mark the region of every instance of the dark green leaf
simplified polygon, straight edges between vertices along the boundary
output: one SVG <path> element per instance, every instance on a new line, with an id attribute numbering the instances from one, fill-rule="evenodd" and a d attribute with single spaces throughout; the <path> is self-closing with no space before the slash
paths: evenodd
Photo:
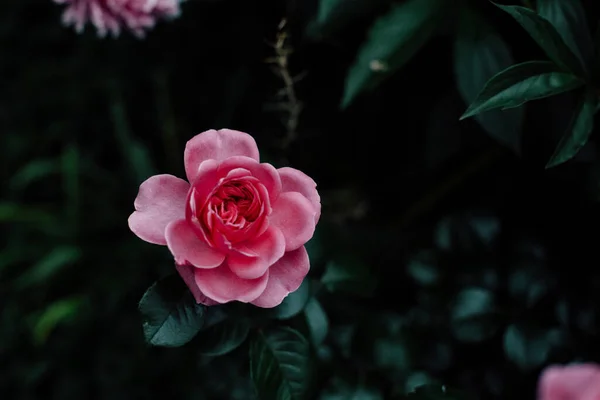
<path id="1" fill-rule="evenodd" d="M 308 342 L 299 332 L 286 327 L 282 327 L 271 330 L 257 333 L 252 340 L 250 348 L 250 373 L 260 400 L 294 400 L 303 398 L 310 379 L 310 350 Z"/>
<path id="2" fill-rule="evenodd" d="M 172 275 L 158 281 L 149 288 L 140 301 L 139 308 L 143 317 L 143 327 L 145 339 L 148 343 L 156 346 L 175 347 L 182 346 L 191 340 L 200 331 L 204 322 L 203 318 L 205 307 L 196 303 L 190 291 L 178 275 Z"/>
<path id="3" fill-rule="evenodd" d="M 417 388 L 413 393 L 410 393 L 407 397 L 408 399 L 417 400 L 435 400 L 439 399 L 456 400 L 461 400 L 465 398 L 461 394 L 454 390 L 449 389 L 444 385 L 431 384 L 427 384 Z"/>
<path id="4" fill-rule="evenodd" d="M 371 28 L 365 41 L 359 50 L 356 60 L 350 69 L 346 78 L 345 88 L 341 107 L 345 108 L 352 102 L 357 95 L 364 91 L 373 89 L 410 60 L 413 56 L 432 36 L 440 22 L 446 14 L 447 0 L 409 0 L 394 6 L 387 14 L 377 20 Z"/>
<path id="5" fill-rule="evenodd" d="M 226 354 L 234 350 L 242 344 L 248 335 L 250 327 L 248 323 L 244 321 L 237 321 L 227 320 L 217 324 L 199 334 L 197 340 L 199 343 L 199 353 L 211 356 L 218 356 Z"/>
<path id="6" fill-rule="evenodd" d="M 439 258 L 437 253 L 432 250 L 423 250 L 414 255 L 407 264 L 407 273 L 419 284 L 425 286 L 435 285 L 440 280 L 440 273 Z"/>
<path id="7" fill-rule="evenodd" d="M 307 28 L 307 35 L 314 38 L 321 36 L 325 36 L 332 35 L 336 33 L 367 14 L 386 0 L 320 0 L 316 16 L 314 20 L 310 22 Z"/>
<path id="8" fill-rule="evenodd" d="M 534 11 L 528 8 L 519 6 L 507 6 L 493 3 L 498 7 L 508 13 L 520 24 L 545 52 L 550 59 L 558 66 L 567 70 L 581 77 L 584 76 L 583 69 L 581 63 L 565 43 L 555 27 L 547 20 L 539 15 Z"/>
<path id="9" fill-rule="evenodd" d="M 24 272 L 14 283 L 17 288 L 22 288 L 31 285 L 45 283 L 64 268 L 77 262 L 82 256 L 81 251 L 78 247 L 68 246 L 61 246 L 56 248 Z"/>
<path id="10" fill-rule="evenodd" d="M 321 278 L 321 282 L 328 290 L 333 292 L 340 291 L 362 296 L 369 296 L 373 294 L 377 284 L 376 278 L 368 268 L 360 260 L 347 258 L 331 261 L 327 264 L 325 272 Z"/>
<path id="11" fill-rule="evenodd" d="M 515 324 L 511 324 L 506 330 L 504 334 L 504 350 L 507 357 L 521 368 L 525 370 L 535 369 L 545 363 L 548 358 L 553 347 L 561 344 L 564 340 L 564 335 L 559 329 L 547 330 L 534 329 L 520 325 Z"/>
<path id="12" fill-rule="evenodd" d="M 587 142 L 594 128 L 594 115 L 596 111 L 597 101 L 596 97 L 592 92 L 587 92 L 584 97 L 580 102 L 575 112 L 570 125 L 567 131 L 559 143 L 554 153 L 547 164 L 545 168 L 551 168 L 567 161 L 574 157 Z"/>
<path id="13" fill-rule="evenodd" d="M 577 56 L 586 70 L 593 55 L 593 46 L 591 34 L 589 29 L 585 12 L 580 0 L 537 0 L 536 5 L 538 14 L 548 20 L 556 29 L 563 39 L 565 43 Z"/>
<path id="14" fill-rule="evenodd" d="M 311 289 L 310 280 L 306 278 L 301 285 L 296 291 L 289 294 L 284 299 L 280 305 L 272 309 L 266 311 L 266 313 L 270 318 L 274 318 L 282 320 L 291 318 L 301 312 L 306 305 L 310 296 Z"/>
<path id="15" fill-rule="evenodd" d="M 539 61 L 531 61 L 512 66 L 492 77 L 486 84 L 475 100 L 460 118 L 463 119 L 491 109 L 517 107 L 528 101 L 539 99 L 572 90 L 583 85 L 583 81 L 579 80 L 575 75 L 561 71 L 556 66 L 549 62 Z"/>
<path id="16" fill-rule="evenodd" d="M 469 9 L 465 8 L 461 14 L 458 33 L 456 37 L 454 49 L 454 68 L 458 90 L 467 104 L 473 103 L 488 80 L 501 71 L 513 64 L 513 59 L 507 44 L 490 26 L 482 17 Z M 476 116 L 477 121 L 489 135 L 516 152 L 520 153 L 522 124 L 524 113 L 522 109 L 506 110 L 507 111 L 494 110 Z"/>
<path id="17" fill-rule="evenodd" d="M 465 289 L 459 293 L 452 309 L 452 327 L 454 335 L 458 340 L 466 342 L 478 342 L 487 339 L 497 331 L 498 327 L 498 319 L 494 304 L 494 298 L 492 293 L 486 289 L 472 287 Z"/>
<path id="18" fill-rule="evenodd" d="M 319 302 L 316 298 L 311 298 L 307 304 L 304 310 L 306 320 L 310 333 L 311 338 L 313 345 L 318 346 L 324 341 L 328 333 L 329 327 L 329 323 L 327 315 Z"/>

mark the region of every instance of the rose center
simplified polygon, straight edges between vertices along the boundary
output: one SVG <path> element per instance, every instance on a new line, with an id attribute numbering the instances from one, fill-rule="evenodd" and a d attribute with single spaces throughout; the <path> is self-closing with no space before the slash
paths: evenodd
<path id="1" fill-rule="evenodd" d="M 248 182 L 238 181 L 232 181 L 226 183 L 219 187 L 212 197 L 209 204 L 209 209 L 222 220 L 226 224 L 241 228 L 247 224 L 253 222 L 260 216 L 260 204 L 256 190 L 253 185 Z"/>

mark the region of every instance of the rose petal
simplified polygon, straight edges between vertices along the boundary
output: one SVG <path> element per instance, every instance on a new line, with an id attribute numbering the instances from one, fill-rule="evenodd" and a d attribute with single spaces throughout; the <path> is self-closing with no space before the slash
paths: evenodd
<path id="1" fill-rule="evenodd" d="M 265 289 L 269 274 L 268 270 L 263 276 L 256 279 L 243 279 L 234 274 L 225 262 L 220 267 L 213 269 L 197 269 L 195 272 L 195 280 L 200 291 L 213 300 L 222 303 L 226 303 L 231 301 L 250 302 L 258 297 Z"/>
<path id="2" fill-rule="evenodd" d="M 221 162 L 219 166 L 219 176 L 223 176 L 227 174 L 231 171 L 238 168 L 246 169 L 264 185 L 267 190 L 271 204 L 277 200 L 281 191 L 282 183 L 278 172 L 271 164 L 263 163 L 262 164 L 251 158 L 242 156 L 233 156 Z"/>
<path id="3" fill-rule="evenodd" d="M 583 395 L 600 389 L 600 366 L 589 364 L 579 364 L 581 365 L 555 366 L 549 367 L 543 372 L 539 381 L 538 392 L 538 396 L 540 400 L 584 399 Z"/>
<path id="4" fill-rule="evenodd" d="M 190 182 L 194 181 L 197 175 L 198 168 L 203 161 L 211 159 L 217 161 L 221 161 L 233 156 L 246 156 L 259 162 L 259 152 L 255 141 L 253 137 L 246 133 L 238 131 L 226 129 L 220 130 L 209 130 L 199 134 L 188 141 L 184 153 L 184 163 L 187 176 Z"/>
<path id="5" fill-rule="evenodd" d="M 293 251 L 288 252 L 278 261 L 269 268 L 269 278 L 266 288 L 262 294 L 251 303 L 259 307 L 267 308 L 271 308 L 279 305 L 288 294 L 297 290 L 308 273 L 310 268 L 310 264 L 308 254 L 304 246 Z"/>
<path id="6" fill-rule="evenodd" d="M 198 269 L 188 264 L 183 265 L 176 265 L 176 268 L 179 274 L 192 293 L 195 299 L 198 304 L 203 304 L 207 306 L 211 306 L 221 304 L 204 295 L 200 290 L 197 285 L 195 281 L 195 276 L 194 272 Z"/>
<path id="7" fill-rule="evenodd" d="M 240 252 L 232 251 L 227 258 L 227 263 L 232 271 L 239 277 L 245 279 L 254 279 L 263 275 L 267 269 L 283 256 L 285 251 L 285 238 L 282 233 L 277 227 L 270 226 L 262 235 L 250 242 L 245 242 L 243 247 Z M 256 256 L 247 256 L 252 253 Z"/>
<path id="8" fill-rule="evenodd" d="M 176 220 L 184 218 L 186 197 L 189 190 L 189 184 L 183 180 L 171 175 L 157 175 L 149 178 L 140 185 L 139 191 L 134 203 L 135 210 L 128 219 L 128 224 L 131 230 L 139 237 L 148 242 L 161 245 L 166 245 L 165 230 L 168 224 Z"/>
<path id="9" fill-rule="evenodd" d="M 179 220 L 168 224 L 166 231 L 167 244 L 174 257 L 177 264 L 182 264 L 189 263 L 198 268 L 209 269 L 215 268 L 222 264 L 226 255 L 211 247 L 198 237 L 195 231 L 186 220 Z"/>
<path id="10" fill-rule="evenodd" d="M 278 172 L 282 183 L 282 192 L 299 192 L 309 200 L 313 206 L 316 212 L 315 219 L 315 225 L 318 221 L 321 213 L 321 206 L 320 197 L 317 190 L 315 181 L 307 175 L 300 171 L 293 168 L 286 167 L 282 168 L 278 168 Z"/>
<path id="11" fill-rule="evenodd" d="M 282 193 L 276 203 L 274 204 L 272 213 L 269 218 L 271 224 L 282 230 L 286 240 L 286 251 L 294 250 L 305 244 L 313 236 L 315 228 L 315 211 L 313 206 L 308 199 L 298 192 Z"/>

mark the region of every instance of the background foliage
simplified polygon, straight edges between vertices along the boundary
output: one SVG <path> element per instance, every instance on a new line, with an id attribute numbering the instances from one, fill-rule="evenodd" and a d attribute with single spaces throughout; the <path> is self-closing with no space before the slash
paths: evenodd
<path id="1" fill-rule="evenodd" d="M 290 349 L 310 356 L 292 361 L 304 365 L 305 376 L 279 375 L 302 383 L 281 389 L 319 399 L 398 399 L 423 384 L 414 398 L 533 398 L 538 372 L 551 362 L 600 361 L 600 279 L 597 243 L 600 233 L 600 165 L 595 137 L 555 168 L 545 170 L 565 132 L 593 132 L 593 111 L 580 131 L 569 127 L 581 96 L 597 101 L 596 67 L 577 89 L 527 103 L 525 107 L 491 111 L 458 121 L 492 76 L 515 63 L 555 60 L 507 13 L 487 1 L 384 0 L 310 1 L 188 0 L 180 19 L 161 24 L 141 42 L 126 34 L 116 40 L 98 40 L 90 29 L 80 36 L 60 26 L 60 7 L 49 1 L 7 0 L 0 18 L 1 126 L 0 277 L 0 394 L 10 399 L 151 399 L 255 399 L 250 375 L 259 383 L 259 394 L 278 386 L 260 369 Z M 269 314 L 250 315 L 248 309 L 228 309 L 237 319 L 214 313 L 205 325 L 193 327 L 188 344 L 177 348 L 151 347 L 144 340 L 164 345 L 164 332 L 143 321 L 136 305 L 150 284 L 174 271 L 167 249 L 146 244 L 130 233 L 126 224 L 139 183 L 155 172 L 183 175 L 182 151 L 186 140 L 205 129 L 228 127 L 253 133 L 267 162 L 299 168 L 318 181 L 324 214 L 309 248 L 312 264 L 310 279 L 290 301 Z M 581 10 L 567 15 L 593 32 L 598 28 L 599 5 L 587 0 Z M 572 60 L 594 59 L 591 39 L 560 31 L 566 46 L 582 45 L 592 53 L 577 51 Z M 249 337 L 249 321 L 271 330 Z M 153 302 L 170 301 L 178 282 Z M 277 27 L 285 16 L 287 41 Z M 553 2 L 523 2 L 533 7 Z M 191 339 L 200 330 L 211 333 Z"/>

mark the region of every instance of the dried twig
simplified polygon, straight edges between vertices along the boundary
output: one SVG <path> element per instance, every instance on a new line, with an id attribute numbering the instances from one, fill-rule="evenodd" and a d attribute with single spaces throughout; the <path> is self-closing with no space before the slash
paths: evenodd
<path id="1" fill-rule="evenodd" d="M 287 45 L 288 34 L 285 30 L 287 21 L 284 18 L 278 26 L 279 31 L 276 37 L 276 42 L 270 45 L 275 49 L 275 55 L 264 61 L 270 64 L 274 64 L 273 71 L 276 75 L 282 79 L 284 86 L 275 96 L 281 99 L 273 104 L 266 104 L 265 110 L 284 112 L 283 123 L 286 128 L 286 134 L 281 143 L 281 147 L 286 150 L 296 138 L 296 131 L 298 124 L 300 114 L 302 110 L 302 104 L 298 99 L 295 91 L 294 84 L 304 77 L 305 73 L 293 77 L 289 70 L 288 64 L 289 56 L 293 53 L 293 49 Z"/>

